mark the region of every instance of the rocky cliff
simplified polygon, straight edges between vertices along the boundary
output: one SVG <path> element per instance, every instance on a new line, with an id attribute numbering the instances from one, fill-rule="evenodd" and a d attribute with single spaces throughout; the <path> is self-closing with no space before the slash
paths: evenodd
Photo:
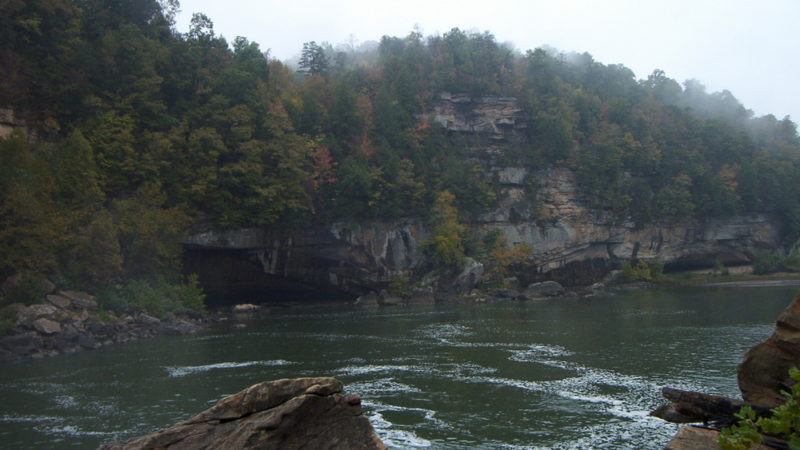
<path id="1" fill-rule="evenodd" d="M 361 401 L 358 395 L 342 395 L 343 384 L 334 378 L 300 378 L 262 382 L 224 399 L 194 417 L 157 432 L 121 443 L 108 444 L 100 448 L 117 450 L 162 449 L 370 449 L 378 450 L 386 448 L 377 436 L 367 418 L 361 415 Z"/>
<path id="2" fill-rule="evenodd" d="M 438 123 L 453 133 L 479 133 L 489 137 L 486 148 L 475 149 L 476 157 L 485 163 L 485 177 L 501 186 L 496 208 L 472 224 L 479 232 L 502 231 L 509 245 L 526 242 L 533 250 L 537 277 L 554 279 L 566 284 L 591 284 L 622 263 L 634 259 L 659 260 L 674 268 L 710 266 L 715 260 L 730 265 L 751 263 L 756 253 L 779 246 L 779 225 L 774 218 L 762 215 L 738 217 L 704 223 L 693 222 L 652 224 L 643 226 L 618 221 L 610 212 L 590 210 L 583 201 L 573 172 L 566 168 L 532 171 L 523 167 L 496 166 L 492 155 L 502 151 L 503 145 L 525 127 L 523 109 L 514 98 L 487 97 L 474 99 L 464 95 L 443 94 L 419 119 Z M 278 238 L 265 229 L 197 233 L 187 238 L 187 270 L 201 274 L 207 288 L 225 290 L 225 284 L 265 286 L 284 294 L 304 297 L 325 294 L 358 293 L 381 286 L 400 276 L 418 276 L 425 259 L 419 246 L 430 233 L 422 220 L 410 218 L 396 221 L 371 221 L 354 224 L 337 223 L 300 230 L 287 237 Z"/>

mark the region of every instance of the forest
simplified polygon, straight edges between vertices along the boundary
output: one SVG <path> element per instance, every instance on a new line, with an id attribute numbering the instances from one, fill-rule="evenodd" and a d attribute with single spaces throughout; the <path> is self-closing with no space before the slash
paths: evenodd
<path id="1" fill-rule="evenodd" d="M 313 223 L 418 217 L 433 219 L 444 207 L 466 225 L 493 206 L 498 187 L 469 152 L 482 137 L 454 134 L 419 117 L 443 93 L 517 98 L 524 108 L 526 131 L 503 147 L 502 165 L 535 169 L 564 166 L 575 171 L 588 205 L 635 224 L 720 218 L 738 214 L 771 213 L 782 219 L 786 243 L 800 238 L 800 138 L 790 117 L 755 116 L 728 91 L 709 93 L 697 79 L 679 83 L 658 69 L 642 80 L 623 65 L 605 65 L 588 54 L 566 54 L 547 47 L 519 52 L 498 43 L 490 32 L 467 32 L 457 29 L 429 37 L 413 31 L 404 37 L 384 36 L 376 46 L 342 47 L 306 42 L 296 68 L 276 60 L 258 44 L 240 36 L 230 41 L 215 33 L 211 18 L 196 13 L 186 34 L 174 29 L 177 0 L 9 0 L 0 4 L 0 108 L 23 124 L 0 141 L 0 279 L 13 274 L 45 275 L 81 286 L 132 286 L 133 291 L 175 289 L 173 299 L 196 287 L 181 274 L 181 236 L 199 227 L 226 229 L 261 225 L 283 233 Z"/>

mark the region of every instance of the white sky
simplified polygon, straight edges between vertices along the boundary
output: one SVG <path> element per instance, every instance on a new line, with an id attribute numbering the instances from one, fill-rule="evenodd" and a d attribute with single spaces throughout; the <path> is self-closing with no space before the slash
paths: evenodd
<path id="1" fill-rule="evenodd" d="M 605 64 L 623 64 L 633 70 L 641 80 L 658 67 L 678 82 L 694 78 L 706 85 L 709 92 L 728 89 L 747 107 L 759 115 L 771 113 L 780 119 L 789 114 L 795 122 L 800 121 L 800 80 L 797 75 L 800 68 L 800 0 L 485 0 L 480 2 L 471 0 L 345 0 L 323 1 L 297 0 L 264 1 L 252 0 L 181 0 L 181 13 L 176 21 L 179 31 L 187 31 L 192 12 L 204 12 L 214 23 L 215 31 L 231 41 L 237 36 L 246 37 L 280 60 L 294 58 L 307 40 L 334 44 L 379 40 L 382 35 L 405 37 L 417 24 L 424 35 L 444 33 L 454 27 L 467 31 L 490 31 L 500 43 L 509 41 L 521 51 L 547 45 L 563 51 L 589 52 L 595 60 Z"/>

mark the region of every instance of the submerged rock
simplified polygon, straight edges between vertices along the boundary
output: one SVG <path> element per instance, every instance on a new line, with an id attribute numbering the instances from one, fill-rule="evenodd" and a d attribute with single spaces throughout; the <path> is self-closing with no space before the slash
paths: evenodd
<path id="1" fill-rule="evenodd" d="M 259 310 L 259 306 L 251 303 L 244 304 L 237 304 L 233 306 L 232 311 L 235 313 L 251 313 L 255 312 Z"/>
<path id="2" fill-rule="evenodd" d="M 532 299 L 535 298 L 548 297 L 564 295 L 565 291 L 564 287 L 560 284 L 554 281 L 545 281 L 531 284 L 524 290 L 523 294 L 524 298 Z"/>
<path id="3" fill-rule="evenodd" d="M 300 449 L 385 449 L 386 447 L 377 436 L 367 418 L 361 414 L 361 398 L 356 395 L 342 395 L 343 385 L 338 379 L 322 377 L 316 378 L 284 379 L 256 384 L 232 396 L 222 399 L 213 406 L 192 418 L 174 425 L 167 429 L 120 443 L 107 444 L 100 449 L 218 449 Z"/>
<path id="4" fill-rule="evenodd" d="M 798 295 L 787 307 L 777 319 L 775 332 L 765 341 L 751 348 L 745 355 L 742 362 L 737 369 L 738 383 L 744 399 L 747 402 L 768 407 L 775 407 L 785 402 L 785 398 L 780 391 L 790 392 L 792 387 L 795 383 L 789 376 L 788 372 L 791 367 L 800 366 L 800 295 Z"/>

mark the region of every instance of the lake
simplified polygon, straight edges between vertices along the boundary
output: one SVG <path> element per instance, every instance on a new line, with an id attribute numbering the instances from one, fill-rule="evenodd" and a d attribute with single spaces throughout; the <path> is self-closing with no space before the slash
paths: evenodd
<path id="1" fill-rule="evenodd" d="M 798 287 L 692 287 L 540 301 L 363 309 L 343 304 L 273 308 L 259 317 L 223 322 L 201 335 L 157 338 L 73 354 L 0 366 L 0 442 L 3 448 L 93 448 L 102 443 L 151 432 L 194 415 L 222 398 L 260 381 L 300 376 L 335 376 L 345 383 L 347 392 L 362 395 L 364 411 L 385 443 L 393 448 L 662 448 L 677 427 L 647 414 L 662 403 L 660 388 L 666 386 L 738 397 L 735 368 L 745 351 L 771 334 L 776 317 L 797 293 Z"/>

